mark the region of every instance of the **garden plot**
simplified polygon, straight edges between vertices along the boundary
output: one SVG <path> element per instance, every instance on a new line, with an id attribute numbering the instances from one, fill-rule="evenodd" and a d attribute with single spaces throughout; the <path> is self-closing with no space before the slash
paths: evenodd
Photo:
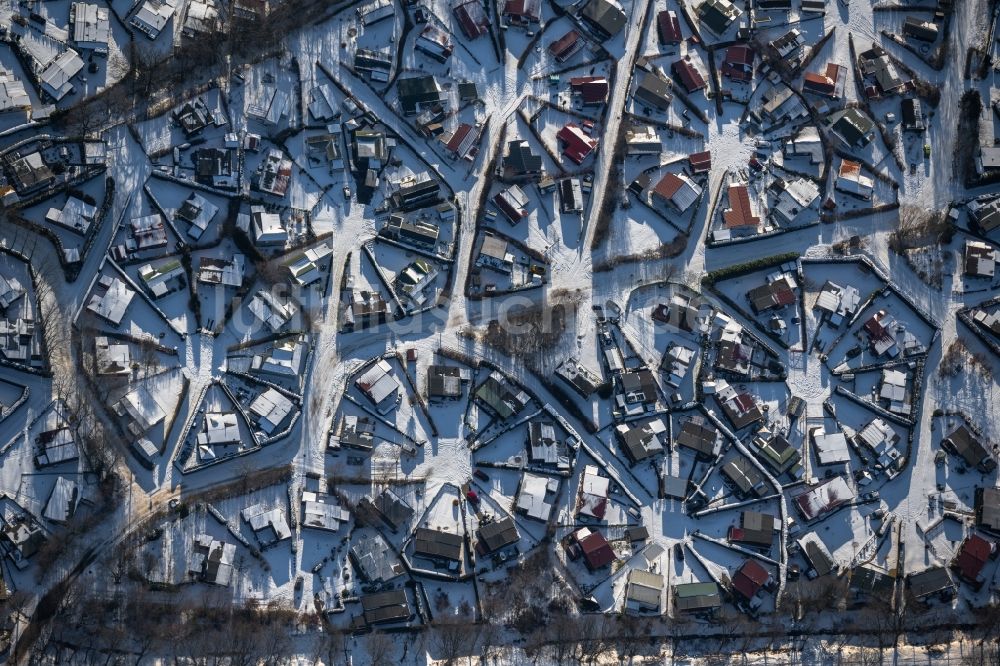
<path id="1" fill-rule="evenodd" d="M 46 199 L 41 203 L 19 211 L 18 215 L 49 232 L 59 239 L 64 257 L 69 262 L 74 252 L 82 260 L 86 241 L 96 233 L 98 222 L 105 213 L 102 208 L 106 190 L 106 180 L 102 177 L 94 177 L 79 186 Z M 105 224 L 111 224 L 110 220 L 104 220 Z"/>
<path id="2" fill-rule="evenodd" d="M 128 336 L 137 340 L 158 340 L 156 344 L 172 349 L 179 349 L 183 343 L 183 337 L 165 315 L 135 282 L 124 273 L 106 263 L 104 268 L 97 276 L 79 313 L 77 321 L 79 327 L 99 330 L 108 329 Z"/>
<path id="3" fill-rule="evenodd" d="M 145 295 L 151 299 L 157 309 L 163 313 L 173 328 L 186 333 L 194 328 L 195 322 L 190 308 L 191 296 L 190 274 L 186 271 L 180 253 L 126 264 L 122 268 L 133 283 L 141 287 Z"/>
<path id="4" fill-rule="evenodd" d="M 0 324 L 7 329 L 6 335 L 10 336 L 22 321 L 27 328 L 5 343 L 3 351 L 0 355 L 6 361 L 28 367 L 46 367 L 48 362 L 43 353 L 43 330 L 37 318 L 39 310 L 38 300 L 32 275 L 28 265 L 16 256 L 5 252 L 0 252 L 0 320 Z M 14 404 L 12 400 L 0 402 L 6 405 Z M 27 339 L 21 336 L 27 332 Z"/>
<path id="5" fill-rule="evenodd" d="M 169 157 L 173 147 L 189 143 L 189 138 L 174 118 L 174 114 L 181 113 L 189 103 L 184 103 L 159 116 L 136 124 L 136 130 L 141 140 L 143 149 L 154 163 L 160 158 L 164 158 L 167 164 L 174 164 Z M 221 91 L 217 88 L 212 88 L 193 101 L 203 104 L 211 118 L 206 115 L 208 123 L 196 136 L 202 140 L 198 148 L 203 148 L 207 145 L 223 144 L 224 135 L 228 132 L 228 115 L 226 114 Z"/>
<path id="6" fill-rule="evenodd" d="M 234 119 L 232 130 L 244 130 L 266 137 L 274 137 L 283 130 L 296 125 L 302 120 L 296 92 L 299 87 L 299 76 L 287 59 L 272 58 L 255 65 L 246 71 L 244 84 L 234 88 L 230 94 L 228 104 Z"/>
<path id="7" fill-rule="evenodd" d="M 163 207 L 163 212 L 173 223 L 171 231 L 175 229 L 183 236 L 179 239 L 189 245 L 200 247 L 214 245 L 224 240 L 224 229 L 228 219 L 229 200 L 217 195 L 197 190 L 166 180 L 154 178 L 147 182 L 148 191 L 158 204 Z M 144 206 L 138 216 L 161 212 L 158 207 L 152 206 L 148 209 Z"/>
<path id="8" fill-rule="evenodd" d="M 547 280 L 548 272 L 547 263 L 528 247 L 507 236 L 494 232 L 479 231 L 474 244 L 475 266 L 470 269 L 468 289 L 470 296 L 486 297 L 491 295 L 536 288 L 544 285 Z"/>
<path id="9" fill-rule="evenodd" d="M 599 61 L 597 53 L 600 45 L 592 41 L 589 35 L 579 30 L 575 22 L 566 15 L 545 21 L 544 34 L 531 51 L 524 53 L 521 68 L 534 79 L 541 79 L 551 76 L 563 76 L 564 72 L 593 65 L 604 66 L 605 61 Z M 580 35 L 576 43 L 580 44 L 572 54 L 560 61 L 548 47 L 575 29 Z M 523 51 L 512 53 L 518 57 Z M 507 30 L 508 35 L 513 31 Z"/>
<path id="10" fill-rule="evenodd" d="M 472 587 L 466 583 L 459 583 L 440 581 L 428 582 L 424 583 L 425 590 L 435 618 L 441 618 L 443 622 L 473 622 L 477 600 Z"/>
<path id="11" fill-rule="evenodd" d="M 622 201 L 623 205 L 615 210 L 607 235 L 608 242 L 605 248 L 595 253 L 595 270 L 608 270 L 624 263 L 637 263 L 648 260 L 671 258 L 683 252 L 687 246 L 688 237 L 679 230 L 689 228 L 693 215 L 700 206 L 697 202 L 683 214 L 655 199 L 639 198 L 635 206 L 626 193 Z"/>
<path id="12" fill-rule="evenodd" d="M 214 248 L 191 252 L 191 263 L 193 271 L 193 291 L 199 302 L 199 310 L 196 314 L 203 329 L 220 333 L 233 313 L 246 295 L 245 289 L 249 288 L 255 279 L 254 266 L 231 239 L 225 238 Z"/>
<path id="13" fill-rule="evenodd" d="M 190 472 L 203 467 L 256 450 L 260 445 L 242 411 L 233 401 L 221 382 L 213 382 L 208 388 L 188 424 L 187 436 L 183 443 L 181 452 L 175 460 L 184 472 Z"/>
<path id="14" fill-rule="evenodd" d="M 393 290 L 406 312 L 411 313 L 434 305 L 437 301 L 438 293 L 447 280 L 447 272 L 450 268 L 450 264 L 441 264 L 410 251 L 385 243 L 375 243 L 373 256 L 386 281 L 393 286 Z"/>
<path id="15" fill-rule="evenodd" d="M 816 348 L 822 351 L 835 341 L 846 320 L 848 322 L 855 311 L 840 311 L 837 326 L 824 309 L 818 308 L 821 292 L 828 287 L 836 287 L 838 291 L 845 288 L 856 290 L 857 307 L 866 302 L 868 298 L 886 286 L 865 264 L 858 262 L 836 263 L 823 263 L 803 262 L 802 269 L 804 314 L 806 319 L 806 332 L 810 349 Z M 838 304 L 846 302 L 842 298 Z"/>
<path id="16" fill-rule="evenodd" d="M 737 305 L 739 314 L 756 325 L 760 332 L 776 341 L 785 348 L 805 349 L 805 345 L 802 336 L 800 297 L 801 291 L 796 270 L 784 271 L 779 266 L 741 276 L 737 279 L 722 280 L 713 285 L 715 289 L 723 294 L 729 302 Z"/>
<path id="17" fill-rule="evenodd" d="M 828 365 L 833 367 L 836 373 L 881 365 L 926 353 L 934 339 L 935 329 L 914 312 L 912 308 L 893 291 L 883 291 L 865 308 L 847 334 L 835 345 L 826 352 L 829 359 Z"/>

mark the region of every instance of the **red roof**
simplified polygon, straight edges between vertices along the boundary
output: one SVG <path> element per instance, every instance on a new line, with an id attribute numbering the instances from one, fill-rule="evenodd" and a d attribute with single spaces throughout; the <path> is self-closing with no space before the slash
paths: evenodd
<path id="1" fill-rule="evenodd" d="M 571 30 L 554 42 L 549 45 L 549 52 L 559 60 L 563 60 L 569 57 L 578 47 L 578 43 L 581 35 L 575 30 Z"/>
<path id="2" fill-rule="evenodd" d="M 730 209 L 723 211 L 724 224 L 726 228 L 734 228 L 751 226 L 756 227 L 760 222 L 759 216 L 754 216 L 750 202 L 748 188 L 744 185 L 730 186 L 728 192 Z"/>
<path id="3" fill-rule="evenodd" d="M 677 44 L 682 40 L 680 24 L 677 14 L 673 11 L 660 11 L 657 16 L 657 26 L 660 44 Z"/>
<path id="4" fill-rule="evenodd" d="M 689 163 L 694 174 L 701 173 L 709 171 L 711 168 L 711 151 L 704 151 L 689 155 Z"/>
<path id="5" fill-rule="evenodd" d="M 516 224 L 529 213 L 525 210 L 516 208 L 504 194 L 504 192 L 500 192 L 493 197 L 492 201 L 501 211 L 507 218 L 511 224 Z"/>
<path id="6" fill-rule="evenodd" d="M 670 200 L 679 189 L 684 185 L 684 181 L 674 173 L 666 173 L 653 188 L 654 192 L 665 199 Z"/>
<path id="7" fill-rule="evenodd" d="M 593 569 L 597 569 L 609 565 L 615 558 L 614 552 L 603 534 L 595 531 L 590 534 L 578 542 L 583 553 L 588 568 Z"/>
<path id="8" fill-rule="evenodd" d="M 784 306 L 792 304 L 795 300 L 795 296 L 792 290 L 788 288 L 787 283 L 776 287 L 772 291 L 775 302 L 780 306 Z"/>
<path id="9" fill-rule="evenodd" d="M 890 337 L 887 333 L 885 328 L 881 323 L 881 319 L 884 314 L 880 311 L 867 320 L 863 326 L 864 330 L 869 334 L 872 342 L 875 342 Z"/>
<path id="10" fill-rule="evenodd" d="M 475 129 L 471 124 L 463 123 L 456 130 L 446 145 L 447 150 L 462 157 L 472 145 L 462 145 L 468 139 L 470 143 L 474 143 L 474 139 L 469 136 Z"/>
<path id="11" fill-rule="evenodd" d="M 986 562 L 993 553 L 994 544 L 978 535 L 973 534 L 964 541 L 954 561 L 954 568 L 963 579 L 972 582 L 976 582 Z"/>
<path id="12" fill-rule="evenodd" d="M 475 39 L 488 32 L 489 20 L 485 12 L 481 3 L 477 0 L 469 0 L 469 1 L 456 6 L 453 11 L 455 16 L 458 21 L 462 31 L 468 39 Z"/>
<path id="13" fill-rule="evenodd" d="M 672 64 L 673 70 L 680 79 L 689 94 L 707 87 L 706 81 L 702 75 L 688 60 L 680 59 Z"/>
<path id="14" fill-rule="evenodd" d="M 733 586 L 736 591 L 747 600 L 752 599 L 768 580 L 769 576 L 768 572 L 759 564 L 752 560 L 746 560 L 733 577 Z"/>
<path id="15" fill-rule="evenodd" d="M 741 44 L 731 46 L 727 49 L 725 58 L 721 68 L 722 74 L 731 79 L 739 81 L 748 81 L 752 79 L 752 67 L 754 59 L 754 52 L 749 46 Z"/>
<path id="16" fill-rule="evenodd" d="M 557 139 L 564 144 L 563 154 L 575 163 L 580 164 L 587 158 L 597 145 L 597 140 L 590 137 L 578 126 L 574 123 L 567 123 L 557 134 Z"/>
<path id="17" fill-rule="evenodd" d="M 735 403 L 743 414 L 754 408 L 755 404 L 753 399 L 748 393 L 740 393 L 735 398 Z M 737 347 L 734 347 L 733 355 L 735 358 L 738 354 Z"/>
<path id="18" fill-rule="evenodd" d="M 570 79 L 570 85 L 573 90 L 581 95 L 583 105 L 600 104 L 605 103 L 607 99 L 609 90 L 608 80 L 602 76 L 586 76 L 582 77 L 575 77 Z"/>
<path id="19" fill-rule="evenodd" d="M 520 22 L 540 22 L 541 6 L 540 0 L 506 0 L 503 10 L 503 15 Z"/>

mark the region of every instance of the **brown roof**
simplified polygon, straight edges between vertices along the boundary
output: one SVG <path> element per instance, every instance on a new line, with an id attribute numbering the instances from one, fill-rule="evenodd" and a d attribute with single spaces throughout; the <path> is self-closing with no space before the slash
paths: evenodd
<path id="1" fill-rule="evenodd" d="M 659 39 L 662 44 L 671 44 L 678 43 L 682 40 L 681 33 L 680 23 L 676 13 L 672 11 L 660 11 L 657 16 L 657 24 Z"/>
<path id="2" fill-rule="evenodd" d="M 682 59 L 675 62 L 672 67 L 674 71 L 681 80 L 682 83 L 689 93 L 700 89 L 704 89 L 707 85 L 703 76 L 689 61 Z"/>
<path id="3" fill-rule="evenodd" d="M 668 173 L 654 186 L 653 191 L 660 196 L 666 199 L 671 199 L 676 192 L 685 184 L 675 173 Z"/>
<path id="4" fill-rule="evenodd" d="M 689 155 L 689 163 L 694 173 L 698 173 L 710 170 L 711 168 L 711 151 L 703 151 Z"/>
<path id="5" fill-rule="evenodd" d="M 580 38 L 580 34 L 575 30 L 569 30 L 565 35 L 549 45 L 549 51 L 558 58 L 562 57 L 576 47 L 577 42 Z"/>
<path id="6" fill-rule="evenodd" d="M 735 228 L 752 226 L 757 227 L 760 222 L 760 217 L 753 215 L 753 210 L 751 206 L 748 190 L 745 185 L 729 186 L 729 209 L 723 212 L 725 228 Z"/>

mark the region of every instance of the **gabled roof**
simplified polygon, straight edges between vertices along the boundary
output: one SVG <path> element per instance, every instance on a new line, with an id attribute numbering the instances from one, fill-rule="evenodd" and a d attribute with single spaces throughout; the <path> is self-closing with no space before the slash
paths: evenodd
<path id="1" fill-rule="evenodd" d="M 597 140 L 587 135 L 579 126 L 574 123 L 567 123 L 556 135 L 558 140 L 563 143 L 563 154 L 576 164 L 581 164 L 597 146 Z"/>
<path id="2" fill-rule="evenodd" d="M 743 44 L 736 44 L 727 48 L 725 57 L 721 68 L 723 75 L 738 81 L 749 81 L 752 77 L 752 70 L 755 54 L 753 50 L 749 45 Z"/>
<path id="3" fill-rule="evenodd" d="M 453 12 L 463 32 L 468 39 L 475 39 L 482 35 L 487 33 L 490 22 L 486 14 L 482 3 L 478 0 L 468 0 L 455 6 Z"/>
<path id="4" fill-rule="evenodd" d="M 607 101 L 609 90 L 609 86 L 607 78 L 603 76 L 585 76 L 583 77 L 575 77 L 570 79 L 570 85 L 573 91 L 579 94 L 584 105 L 599 104 Z"/>
<path id="5" fill-rule="evenodd" d="M 626 21 L 626 16 L 623 10 L 609 0 L 589 0 L 580 13 L 581 18 L 594 27 L 600 33 L 607 37 L 614 37 L 624 28 Z"/>
<path id="6" fill-rule="evenodd" d="M 768 572 L 759 564 L 755 560 L 747 559 L 736 572 L 733 578 L 733 586 L 736 592 L 747 600 L 752 599 L 757 593 L 767 582 L 770 576 Z"/>
<path id="7" fill-rule="evenodd" d="M 503 9 L 503 15 L 517 20 L 538 23 L 541 17 L 541 0 L 506 0 Z"/>
<path id="8" fill-rule="evenodd" d="M 513 519 L 508 516 L 501 519 L 492 521 L 492 522 L 480 525 L 478 535 L 481 543 L 485 548 L 486 552 L 491 553 L 516 543 L 520 538 L 514 523 Z"/>
<path id="9" fill-rule="evenodd" d="M 707 84 L 703 76 L 693 64 L 688 59 L 679 59 L 672 64 L 672 69 L 679 78 L 689 94 L 690 93 L 706 88 Z"/>
<path id="10" fill-rule="evenodd" d="M 582 42 L 580 34 L 575 30 L 569 30 L 567 33 L 549 45 L 549 52 L 560 61 L 566 60 L 582 47 Z"/>
<path id="11" fill-rule="evenodd" d="M 659 40 L 661 44 L 677 44 L 682 40 L 682 36 L 680 22 L 676 12 L 667 10 L 658 12 L 657 19 L 657 27 Z"/>
<path id="12" fill-rule="evenodd" d="M 704 151 L 690 154 L 688 158 L 689 164 L 693 173 L 697 174 L 706 172 L 710 170 L 712 165 L 711 152 L 706 150 Z"/>
<path id="13" fill-rule="evenodd" d="M 953 562 L 952 566 L 959 576 L 965 580 L 974 583 L 978 582 L 981 572 L 987 561 L 994 553 L 997 545 L 977 534 L 971 534 L 962 544 Z"/>
<path id="14" fill-rule="evenodd" d="M 600 568 L 611 564 L 615 558 L 614 552 L 606 538 L 603 534 L 597 531 L 593 531 L 587 536 L 578 542 L 587 565 L 591 570 Z"/>
<path id="15" fill-rule="evenodd" d="M 442 559 L 454 561 L 461 561 L 463 538 L 458 534 L 425 528 L 418 528 L 414 534 L 414 551 L 416 555 L 428 557 L 432 559 Z"/>
<path id="16" fill-rule="evenodd" d="M 758 227 L 760 223 L 760 217 L 753 214 L 753 210 L 751 206 L 748 189 L 746 185 L 729 186 L 728 195 L 730 208 L 723 211 L 724 224 L 726 228 Z"/>

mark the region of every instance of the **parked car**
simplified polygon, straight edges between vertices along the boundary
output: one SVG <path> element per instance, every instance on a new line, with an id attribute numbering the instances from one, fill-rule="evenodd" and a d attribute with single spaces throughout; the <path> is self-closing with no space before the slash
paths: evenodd
<path id="1" fill-rule="evenodd" d="M 683 544 L 679 542 L 676 542 L 673 547 L 674 556 L 677 561 L 683 562 L 685 558 Z"/>
<path id="2" fill-rule="evenodd" d="M 878 491 L 870 491 L 864 493 L 860 495 L 859 499 L 861 503 L 870 503 L 875 502 L 880 500 L 880 495 Z"/>
<path id="3" fill-rule="evenodd" d="M 470 503 L 474 504 L 478 504 L 480 500 L 477 493 L 471 489 L 466 492 L 466 498 Z"/>
<path id="4" fill-rule="evenodd" d="M 484 472 L 480 469 L 474 469 L 473 476 L 481 481 L 485 482 L 489 481 L 489 476 Z"/>

